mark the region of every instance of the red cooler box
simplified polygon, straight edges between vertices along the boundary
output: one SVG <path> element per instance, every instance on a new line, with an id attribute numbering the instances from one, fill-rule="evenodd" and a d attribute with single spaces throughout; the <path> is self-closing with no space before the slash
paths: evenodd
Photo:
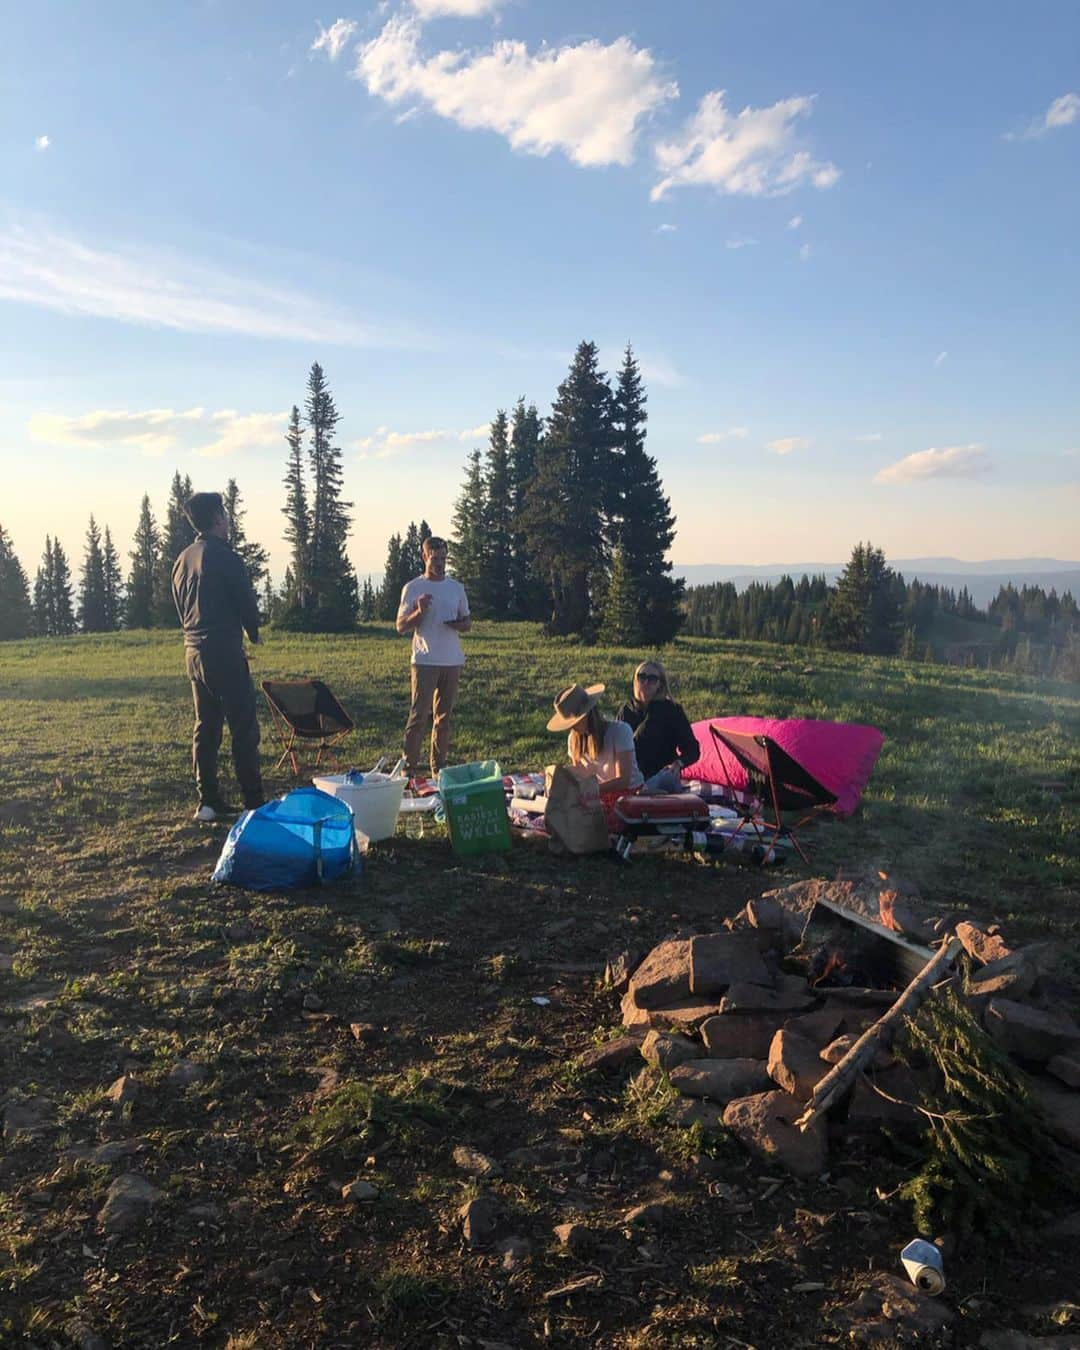
<path id="1" fill-rule="evenodd" d="M 710 819 L 708 805 L 698 796 L 692 793 L 662 794 L 653 795 L 640 793 L 620 797 L 614 804 L 613 811 L 615 830 L 619 837 L 615 848 L 622 858 L 629 859 L 635 841 L 646 835 L 668 837 L 690 850 L 693 832 L 708 829 Z"/>

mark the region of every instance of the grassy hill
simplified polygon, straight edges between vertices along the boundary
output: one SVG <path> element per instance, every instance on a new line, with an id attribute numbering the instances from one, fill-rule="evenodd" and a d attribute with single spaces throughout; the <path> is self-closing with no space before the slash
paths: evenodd
<path id="1" fill-rule="evenodd" d="M 838 1150 L 823 1181 L 779 1183 L 727 1140 L 671 1123 L 669 1089 L 624 1070 L 586 1077 L 573 1067 L 579 1052 L 617 1032 L 619 1001 L 598 979 L 608 952 L 645 948 L 677 929 L 708 931 L 764 889 L 801 876 L 663 856 L 621 866 L 601 857 L 565 862 L 524 841 L 506 859 L 457 860 L 442 837 L 396 838 L 373 849 L 358 880 L 314 892 L 260 895 L 207 884 L 225 832 L 191 823 L 190 698 L 177 634 L 132 634 L 0 645 L 0 1112 L 9 1112 L 0 1165 L 0 1345 L 50 1347 L 90 1342 L 64 1330 L 77 1321 L 115 1347 L 209 1346 L 216 1350 L 599 1345 L 635 1350 L 670 1347 L 823 1345 L 844 1336 L 834 1315 L 858 1296 L 868 1267 L 891 1270 L 912 1232 L 910 1209 L 895 1197 L 912 1164 L 878 1138 Z M 885 731 L 885 748 L 858 817 L 811 831 L 814 873 L 878 866 L 917 882 L 928 896 L 1003 920 L 1009 932 L 1080 935 L 1079 691 L 1000 675 L 708 640 L 685 640 L 664 653 L 690 716 L 746 712 L 869 720 Z M 638 653 L 543 641 L 533 627 L 481 625 L 471 635 L 454 748 L 461 760 L 495 755 L 508 767 L 536 767 L 561 756 L 565 742 L 543 731 L 553 693 L 573 679 L 606 681 L 611 708 L 627 689 Z M 252 657 L 255 676 L 320 674 L 359 722 L 352 758 L 362 766 L 398 747 L 407 704 L 407 643 L 380 624 L 352 638 L 271 635 Z M 958 1344 L 1029 1318 L 1022 1306 L 1073 1296 L 1075 1283 L 1039 1246 L 1020 1241 L 995 1248 L 994 1299 L 955 1296 Z M 463 1245 L 458 1211 L 480 1189 L 498 1196 L 506 1233 L 527 1244 L 516 1260 Z M 114 1236 L 97 1219 L 110 1185 L 132 1170 L 160 1192 L 147 1217 Z M 982 1291 L 988 1276 L 983 1254 L 960 1249 L 948 1256 L 950 1291 Z M 462 1144 L 497 1159 L 501 1175 L 479 1183 L 454 1158 Z M 628 1229 L 630 1207 L 656 1199 L 665 1203 L 659 1232 Z M 574 1219 L 593 1232 L 585 1251 L 560 1246 L 552 1229 Z M 341 1187 L 362 1178 L 376 1198 L 349 1205 Z M 139 1084 L 120 1104 L 106 1090 L 124 1073 Z"/>

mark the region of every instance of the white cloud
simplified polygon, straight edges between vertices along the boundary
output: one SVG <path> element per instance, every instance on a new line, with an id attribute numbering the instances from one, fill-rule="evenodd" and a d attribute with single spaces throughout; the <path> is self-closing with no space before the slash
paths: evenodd
<path id="1" fill-rule="evenodd" d="M 756 246 L 758 242 L 756 239 L 750 238 L 733 237 L 725 240 L 725 248 L 729 250 L 739 250 L 748 247 Z"/>
<path id="2" fill-rule="evenodd" d="M 331 62 L 336 61 L 358 26 L 355 21 L 339 17 L 328 29 L 319 24 L 319 34 L 309 49 L 311 53 L 325 51 Z"/>
<path id="3" fill-rule="evenodd" d="M 902 483 L 937 478 L 971 478 L 979 476 L 989 469 L 990 461 L 983 447 L 977 443 L 940 448 L 932 448 L 910 454 L 879 471 L 874 480 L 883 483 Z"/>
<path id="4" fill-rule="evenodd" d="M 373 433 L 356 441 L 353 447 L 360 452 L 359 458 L 363 460 L 383 460 L 402 454 L 418 445 L 447 442 L 453 439 L 454 433 L 441 429 L 434 429 L 410 432 L 398 432 L 382 425 Z M 486 438 L 489 429 L 486 423 L 480 430 Z M 464 439 L 470 433 L 461 433 L 460 439 Z"/>
<path id="5" fill-rule="evenodd" d="M 745 440 L 749 434 L 749 428 L 741 426 L 735 426 L 724 431 L 704 433 L 697 438 L 697 443 L 703 445 L 713 445 L 722 443 L 730 439 Z"/>
<path id="6" fill-rule="evenodd" d="M 948 351 L 942 350 L 937 355 L 934 360 L 934 366 L 940 368 L 948 358 Z"/>
<path id="7" fill-rule="evenodd" d="M 804 262 L 808 261 L 812 254 L 812 245 L 808 242 L 804 242 L 799 249 L 799 259 Z"/>
<path id="8" fill-rule="evenodd" d="M 853 436 L 854 441 L 858 443 L 874 443 L 879 442 L 883 439 L 882 432 L 872 432 Z"/>
<path id="9" fill-rule="evenodd" d="M 832 186 L 841 174 L 834 164 L 815 160 L 807 151 L 795 148 L 795 128 L 799 119 L 808 116 L 814 106 L 812 97 L 793 97 L 764 108 L 747 107 L 733 117 L 724 106 L 724 90 L 707 92 L 694 114 L 676 137 L 656 143 L 655 154 L 657 165 L 663 176 L 650 193 L 653 201 L 661 200 L 672 188 L 687 186 L 711 186 L 721 193 L 754 196 L 779 196 L 808 183 L 822 190 Z"/>
<path id="10" fill-rule="evenodd" d="M 366 329 L 352 317 L 300 292 L 274 288 L 170 253 L 131 246 L 107 250 L 57 232 L 40 223 L 0 223 L 0 298 L 69 314 L 93 316 L 184 331 L 358 346 L 407 346 L 407 338 L 393 336 L 393 326 L 373 325 Z"/>
<path id="11" fill-rule="evenodd" d="M 234 410 L 224 410 L 213 413 L 211 418 L 217 432 L 214 440 L 196 449 L 195 453 L 200 457 L 213 458 L 223 457 L 240 451 L 268 446 L 276 446 L 283 443 L 283 429 L 288 417 L 288 412 L 240 414 Z"/>
<path id="12" fill-rule="evenodd" d="M 789 437 L 776 439 L 766 443 L 766 448 L 779 455 L 784 456 L 794 452 L 808 449 L 812 444 L 812 439 L 798 436 Z"/>
<path id="13" fill-rule="evenodd" d="M 446 16 L 468 18 L 482 17 L 486 14 L 495 13 L 506 0 L 411 0 L 413 9 L 425 20 Z"/>
<path id="14" fill-rule="evenodd" d="M 1080 94 L 1069 92 L 1054 99 L 1041 117 L 1034 119 L 1022 132 L 1005 132 L 1004 139 L 1008 141 L 1021 141 L 1041 138 L 1050 131 L 1072 125 L 1080 121 Z"/>
<path id="15" fill-rule="evenodd" d="M 101 449 L 119 445 L 137 449 L 147 456 L 159 456 L 174 448 L 181 432 L 190 431 L 191 424 L 199 422 L 204 417 L 204 408 L 197 407 L 182 411 L 167 409 L 153 409 L 140 411 L 118 410 L 97 410 L 75 416 L 41 413 L 32 416 L 27 427 L 33 439 L 47 443 L 83 449 Z"/>
<path id="16" fill-rule="evenodd" d="M 51 145 L 50 137 L 46 134 L 42 134 L 35 138 L 34 146 L 37 151 L 46 151 Z"/>
<path id="17" fill-rule="evenodd" d="M 630 164 L 642 122 L 677 94 L 677 86 L 660 78 L 652 54 L 622 37 L 606 46 L 595 40 L 531 53 L 522 42 L 502 41 L 475 55 L 445 49 L 426 59 L 419 51 L 421 29 L 416 19 L 392 18 L 377 37 L 359 48 L 353 74 L 371 94 L 393 104 L 419 98 L 438 114 L 467 129 L 487 129 L 503 135 L 515 150 L 542 156 L 561 149 L 578 166 Z"/>
<path id="18" fill-rule="evenodd" d="M 787 228 L 793 230 L 799 229 L 803 223 L 803 217 L 800 213 L 788 219 Z"/>
<path id="19" fill-rule="evenodd" d="M 462 442 L 472 441 L 480 439 L 487 439 L 490 433 L 490 423 L 484 423 L 471 428 L 467 428 L 458 433 L 458 440 Z"/>
<path id="20" fill-rule="evenodd" d="M 641 373 L 645 380 L 665 388 L 682 388 L 689 382 L 668 357 L 661 353 L 638 350 L 635 354 Z"/>
<path id="21" fill-rule="evenodd" d="M 655 233 L 672 233 L 677 232 L 678 226 L 672 223 L 663 223 L 656 227 Z"/>

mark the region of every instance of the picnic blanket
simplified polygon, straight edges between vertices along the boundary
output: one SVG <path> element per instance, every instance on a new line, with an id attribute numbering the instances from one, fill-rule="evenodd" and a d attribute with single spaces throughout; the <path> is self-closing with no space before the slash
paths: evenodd
<path id="1" fill-rule="evenodd" d="M 702 720 L 691 725 L 701 749 L 701 759 L 681 772 L 684 779 L 722 785 L 729 782 L 740 792 L 748 787 L 746 771 L 730 753 L 720 748 L 709 732 L 710 724 L 720 729 L 749 735 L 766 734 L 838 798 L 834 812 L 844 818 L 854 812 L 872 772 L 883 742 L 882 733 L 874 726 L 807 719 L 775 719 L 742 716 Z"/>

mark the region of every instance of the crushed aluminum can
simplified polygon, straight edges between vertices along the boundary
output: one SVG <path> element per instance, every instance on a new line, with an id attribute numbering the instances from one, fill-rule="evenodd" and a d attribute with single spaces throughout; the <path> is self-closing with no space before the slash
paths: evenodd
<path id="1" fill-rule="evenodd" d="M 922 1239 L 914 1239 L 900 1253 L 901 1261 L 912 1283 L 922 1292 L 929 1295 L 938 1295 L 945 1289 L 942 1255 L 940 1249 L 935 1245 Z"/>

